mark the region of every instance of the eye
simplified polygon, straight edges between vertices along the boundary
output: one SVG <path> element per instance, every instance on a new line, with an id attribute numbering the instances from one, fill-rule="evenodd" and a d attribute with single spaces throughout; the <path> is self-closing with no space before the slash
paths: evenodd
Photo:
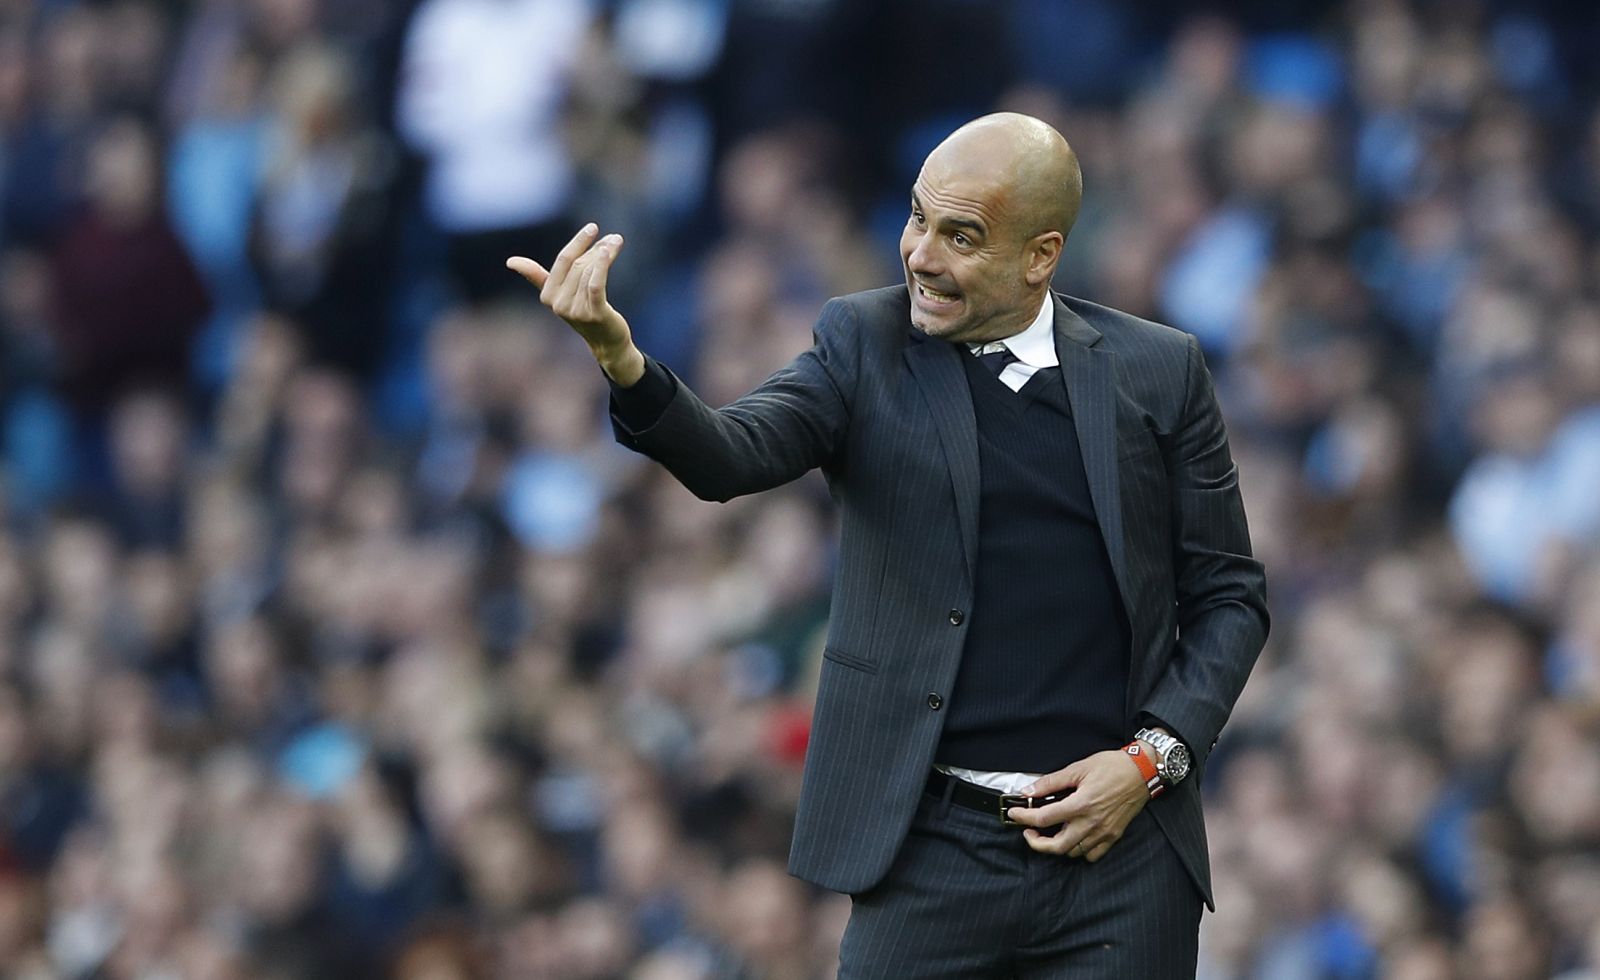
<path id="1" fill-rule="evenodd" d="M 965 248 L 969 247 L 973 244 L 965 233 L 958 232 L 953 235 L 952 240 L 958 247 Z"/>
<path id="2" fill-rule="evenodd" d="M 915 208 L 913 208 L 911 212 L 911 219 L 918 227 L 922 227 L 925 222 L 925 218 L 921 211 Z"/>

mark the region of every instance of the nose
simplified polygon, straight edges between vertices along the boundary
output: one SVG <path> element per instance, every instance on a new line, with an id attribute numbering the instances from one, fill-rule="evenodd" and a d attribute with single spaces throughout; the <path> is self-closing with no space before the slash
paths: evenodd
<path id="1" fill-rule="evenodd" d="M 918 275 L 938 275 L 942 270 L 939 266 L 937 249 L 934 237 L 930 230 L 921 232 L 909 231 L 906 243 L 906 263 L 909 270 Z"/>

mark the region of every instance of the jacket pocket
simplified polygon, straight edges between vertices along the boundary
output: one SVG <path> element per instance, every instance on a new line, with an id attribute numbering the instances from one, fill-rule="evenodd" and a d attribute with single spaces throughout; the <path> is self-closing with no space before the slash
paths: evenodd
<path id="1" fill-rule="evenodd" d="M 832 647 L 825 647 L 823 657 L 845 667 L 868 673 L 876 673 L 878 668 L 876 663 L 868 660 L 850 655 Z"/>

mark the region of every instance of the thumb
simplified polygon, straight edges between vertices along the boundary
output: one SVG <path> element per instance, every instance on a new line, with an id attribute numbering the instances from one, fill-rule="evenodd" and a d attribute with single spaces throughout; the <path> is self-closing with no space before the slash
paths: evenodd
<path id="1" fill-rule="evenodd" d="M 528 258 L 521 256 L 515 256 L 507 259 L 505 264 L 507 268 L 521 275 L 535 287 L 542 289 L 549 276 L 548 271 L 538 263 Z"/>

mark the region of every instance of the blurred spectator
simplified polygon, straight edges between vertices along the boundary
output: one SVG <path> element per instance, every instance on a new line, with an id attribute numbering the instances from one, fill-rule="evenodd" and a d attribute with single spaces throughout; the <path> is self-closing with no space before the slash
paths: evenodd
<path id="1" fill-rule="evenodd" d="M 7 90 L 10 100 L 5 139 L 4 230 L 9 242 L 45 248 L 58 236 L 69 219 L 84 176 L 86 150 L 99 108 L 94 67 L 100 23 L 93 13 L 75 6 L 53 11 L 32 23 L 25 16 L 8 23 L 0 49 L 7 56 Z"/>
<path id="2" fill-rule="evenodd" d="M 181 386 L 188 373 L 188 345 L 209 310 L 209 299 L 188 254 L 165 218 L 159 198 L 158 145 L 149 127 L 125 115 L 109 123 L 93 141 L 87 158 L 86 206 L 52 251 L 51 265 L 54 287 L 54 325 L 63 391 L 84 420 L 96 419 L 115 397 L 136 385 Z"/>
<path id="3" fill-rule="evenodd" d="M 220 387 L 237 367 L 245 321 L 260 302 L 259 288 L 248 261 L 249 232 L 262 170 L 267 127 L 259 97 L 264 69 L 260 56 L 248 50 L 232 50 L 215 55 L 222 63 L 204 94 L 204 100 L 176 126 L 167 166 L 167 191 L 173 224 L 193 256 L 215 301 L 214 315 L 195 347 L 194 364 L 198 379 L 210 393 Z M 179 60 L 174 87 L 193 69 L 185 62 L 200 60 L 198 54 Z M 210 19 L 202 14 L 191 28 L 191 34 L 205 36 L 202 26 Z"/>
<path id="4" fill-rule="evenodd" d="M 1203 921 L 1204 978 L 1595 979 L 1600 971 L 1600 206 L 1600 122 L 1592 15 L 1574 5 L 1451 7 L 1400 0 L 1235 6 L 1199 17 L 1170 4 L 652 0 L 20 2 L 0 4 L 0 975 L 11 977 L 787 978 L 831 976 L 849 899 L 814 893 L 782 873 L 826 619 L 836 518 L 820 480 L 707 506 L 611 443 L 602 378 L 566 328 L 542 313 L 501 262 L 513 252 L 549 259 L 585 218 L 628 236 L 617 274 L 642 343 L 714 399 L 733 399 L 801 350 L 827 296 L 897 281 L 892 242 L 929 133 L 994 107 L 1046 116 L 1075 143 L 1089 188 L 1057 287 L 1195 331 L 1208 349 L 1279 626 L 1205 774 L 1219 912 Z M 390 402 L 415 383 L 417 429 L 397 431 Z"/>
<path id="5" fill-rule="evenodd" d="M 389 198 L 397 173 L 397 159 L 383 136 L 356 113 L 354 81 L 348 59 L 336 49 L 306 45 L 284 55 L 269 84 L 277 123 L 266 151 L 251 249 L 267 307 L 302 324 L 311 356 L 366 379 L 383 363 L 394 228 Z"/>
<path id="6" fill-rule="evenodd" d="M 1472 462 L 1458 486 L 1451 507 L 1451 520 L 1465 557 L 1490 594 L 1511 603 L 1546 603 L 1554 601 L 1574 570 L 1574 554 L 1600 538 L 1600 495 L 1593 492 L 1600 483 L 1600 417 L 1592 410 L 1575 413 L 1563 423 L 1547 371 L 1524 368 L 1489 389 L 1477 410 L 1480 439 L 1487 451 Z"/>
<path id="7" fill-rule="evenodd" d="M 181 543 L 189 433 L 184 408 L 159 389 L 131 393 L 113 407 L 109 423 L 109 438 L 114 489 L 108 499 L 106 518 L 127 547 L 173 549 Z"/>
<path id="8" fill-rule="evenodd" d="M 427 159 L 426 208 L 431 221 L 448 236 L 448 266 L 457 286 L 468 300 L 479 301 L 510 289 L 503 261 L 512 254 L 554 255 L 571 235 L 567 207 L 575 179 L 561 125 L 570 76 L 583 53 L 593 14 L 588 0 L 422 0 L 408 28 L 396 113 L 397 126 L 414 151 Z"/>

